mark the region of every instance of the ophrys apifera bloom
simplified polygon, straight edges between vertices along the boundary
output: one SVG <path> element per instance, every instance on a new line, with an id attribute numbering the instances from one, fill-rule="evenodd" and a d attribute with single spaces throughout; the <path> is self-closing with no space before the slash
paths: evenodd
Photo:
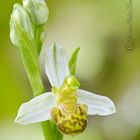
<path id="1" fill-rule="evenodd" d="M 97 95 L 93 93 L 83 90 L 79 89 L 80 85 L 78 81 L 75 77 L 75 76 L 70 75 L 70 69 L 69 71 L 68 61 L 65 52 L 62 48 L 55 44 L 51 47 L 48 48 L 46 52 L 46 62 L 45 67 L 46 73 L 50 82 L 52 86 L 52 92 L 47 92 L 39 96 L 35 97 L 28 102 L 21 105 L 17 117 L 15 121 L 18 123 L 25 125 L 29 124 L 36 123 L 52 119 L 59 129 L 63 134 L 74 135 L 80 133 L 84 131 L 87 125 L 87 116 L 90 115 L 109 115 L 113 113 L 115 113 L 115 108 L 113 102 L 108 98 L 104 96 Z"/>

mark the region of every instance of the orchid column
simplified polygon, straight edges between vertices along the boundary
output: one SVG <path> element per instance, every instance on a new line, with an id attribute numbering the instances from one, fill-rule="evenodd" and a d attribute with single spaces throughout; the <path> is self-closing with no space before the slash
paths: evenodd
<path id="1" fill-rule="evenodd" d="M 20 52 L 21 57 L 31 85 L 34 97 L 44 93 L 44 88 L 43 83 L 41 77 L 39 62 L 39 55 L 41 50 L 42 44 L 41 39 L 41 35 L 43 31 L 43 28 L 46 22 L 47 22 L 49 11 L 46 4 L 43 0 L 23 0 L 23 6 L 19 4 L 15 4 L 13 8 L 13 11 L 11 15 L 10 24 L 10 37 L 13 44 L 17 46 Z M 52 121 L 41 122 L 44 134 L 46 140 L 61 140 L 62 136 L 55 125 Z"/>

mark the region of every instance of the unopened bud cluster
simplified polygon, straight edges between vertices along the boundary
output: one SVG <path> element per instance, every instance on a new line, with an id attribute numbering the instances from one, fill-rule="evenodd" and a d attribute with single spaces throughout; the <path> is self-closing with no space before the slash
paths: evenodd
<path id="1" fill-rule="evenodd" d="M 13 44 L 17 46 L 20 46 L 20 39 L 22 37 L 17 36 L 17 34 L 18 30 L 19 30 L 25 33 L 30 40 L 34 40 L 35 34 L 36 26 L 44 25 L 47 22 L 49 11 L 46 4 L 44 0 L 23 0 L 23 6 L 19 4 L 15 4 L 13 8 L 13 11 L 11 15 L 10 24 L 10 37 Z"/>

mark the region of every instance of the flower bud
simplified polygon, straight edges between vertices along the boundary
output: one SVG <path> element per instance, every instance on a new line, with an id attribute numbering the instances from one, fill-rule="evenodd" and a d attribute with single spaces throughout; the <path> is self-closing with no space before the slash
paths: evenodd
<path id="1" fill-rule="evenodd" d="M 48 18 L 49 12 L 49 11 L 46 4 L 44 0 L 23 0 L 23 6 L 28 12 L 31 18 L 33 23 L 37 25 L 41 25 L 46 23 Z"/>
<path id="2" fill-rule="evenodd" d="M 11 15 L 10 24 L 10 36 L 12 43 L 16 45 L 17 46 L 21 45 L 20 44 L 20 41 L 22 37 L 17 35 L 18 30 L 22 30 L 23 33 L 24 31 L 31 40 L 35 39 L 34 38 L 33 24 L 32 26 L 32 24 L 29 16 L 25 9 L 19 4 L 15 4 L 13 8 L 13 11 Z"/>

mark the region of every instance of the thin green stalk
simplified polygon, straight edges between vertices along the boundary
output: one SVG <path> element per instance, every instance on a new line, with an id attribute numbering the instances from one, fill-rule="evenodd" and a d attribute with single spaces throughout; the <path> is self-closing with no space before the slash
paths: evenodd
<path id="1" fill-rule="evenodd" d="M 45 135 L 46 140 L 62 140 L 63 138 L 63 136 L 59 131 L 55 124 L 51 121 L 45 121 L 47 122 L 42 122 L 41 124 L 43 132 L 44 132 L 44 137 Z"/>

